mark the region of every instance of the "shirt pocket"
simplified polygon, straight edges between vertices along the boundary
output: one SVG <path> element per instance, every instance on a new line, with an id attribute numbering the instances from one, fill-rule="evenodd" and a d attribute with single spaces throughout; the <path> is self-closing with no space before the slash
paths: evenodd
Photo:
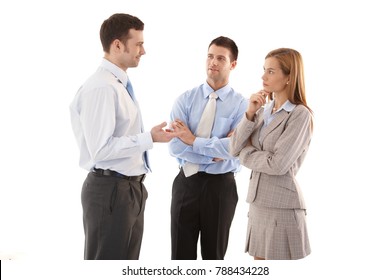
<path id="1" fill-rule="evenodd" d="M 213 136 L 215 136 L 219 138 L 225 138 L 231 130 L 231 126 L 233 122 L 233 119 L 231 118 L 219 117 L 220 118 L 216 118 L 213 129 Z"/>

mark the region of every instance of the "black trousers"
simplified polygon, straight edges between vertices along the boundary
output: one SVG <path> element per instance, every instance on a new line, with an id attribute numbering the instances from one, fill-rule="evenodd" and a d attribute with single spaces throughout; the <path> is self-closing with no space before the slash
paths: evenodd
<path id="1" fill-rule="evenodd" d="M 146 199 L 148 194 L 143 183 L 109 176 L 105 176 L 90 172 L 87 177 L 83 185 L 81 196 L 82 200 L 84 229 L 85 235 L 85 242 L 84 259 L 117 260 L 135 260 L 139 258 L 144 226 L 144 212 Z"/>
<path id="2" fill-rule="evenodd" d="M 233 173 L 217 174 L 217 175 L 201 172 L 186 178 L 182 169 L 173 182 L 171 209 L 171 256 L 173 260 L 192 260 L 197 259 L 197 246 L 199 234 L 200 234 L 200 240 L 202 259 L 207 260 L 220 260 L 224 259 L 228 244 L 229 232 L 238 199 L 236 184 Z"/>

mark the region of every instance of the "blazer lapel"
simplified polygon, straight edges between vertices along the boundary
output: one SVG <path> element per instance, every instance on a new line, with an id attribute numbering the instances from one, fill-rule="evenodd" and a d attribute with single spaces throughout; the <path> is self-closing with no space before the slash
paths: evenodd
<path id="1" fill-rule="evenodd" d="M 279 124 L 290 114 L 286 111 L 284 110 L 280 110 L 282 111 L 278 112 L 274 119 L 271 122 L 264 130 L 261 134 L 261 136 L 260 143 L 262 144 L 265 137 L 270 133 L 277 127 L 279 126 Z"/>

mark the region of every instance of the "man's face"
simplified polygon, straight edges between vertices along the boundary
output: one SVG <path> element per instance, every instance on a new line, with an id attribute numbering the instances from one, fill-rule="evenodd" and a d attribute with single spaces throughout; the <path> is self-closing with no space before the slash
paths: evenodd
<path id="1" fill-rule="evenodd" d="M 120 55 L 120 63 L 125 67 L 121 67 L 124 68 L 137 67 L 140 61 L 141 56 L 145 54 L 145 50 L 143 46 L 144 42 L 143 35 L 143 31 L 135 30 L 130 28 L 129 33 L 129 37 L 123 46 L 123 50 Z"/>
<path id="2" fill-rule="evenodd" d="M 235 61 L 232 62 L 230 59 L 231 55 L 229 50 L 226 48 L 214 45 L 210 45 L 206 62 L 207 72 L 208 79 L 214 80 L 215 81 L 228 80 L 231 71 L 235 66 Z"/>

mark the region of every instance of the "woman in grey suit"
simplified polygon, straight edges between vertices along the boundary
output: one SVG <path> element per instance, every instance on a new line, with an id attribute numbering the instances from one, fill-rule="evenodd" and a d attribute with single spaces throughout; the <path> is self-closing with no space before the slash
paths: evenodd
<path id="1" fill-rule="evenodd" d="M 256 259 L 298 259 L 306 257 L 311 252 L 306 225 L 306 207 L 301 191 L 295 177 L 303 161 L 308 150 L 312 134 L 312 113 L 306 102 L 302 58 L 299 52 L 292 49 L 283 48 L 274 50 L 267 54 L 264 65 L 263 85 L 264 89 L 252 95 L 246 113 L 230 139 L 230 154 L 239 157 L 241 164 L 252 170 L 249 185 L 247 200 L 250 204 L 246 246 L 246 251 Z M 270 102 L 266 103 L 267 98 Z"/>

